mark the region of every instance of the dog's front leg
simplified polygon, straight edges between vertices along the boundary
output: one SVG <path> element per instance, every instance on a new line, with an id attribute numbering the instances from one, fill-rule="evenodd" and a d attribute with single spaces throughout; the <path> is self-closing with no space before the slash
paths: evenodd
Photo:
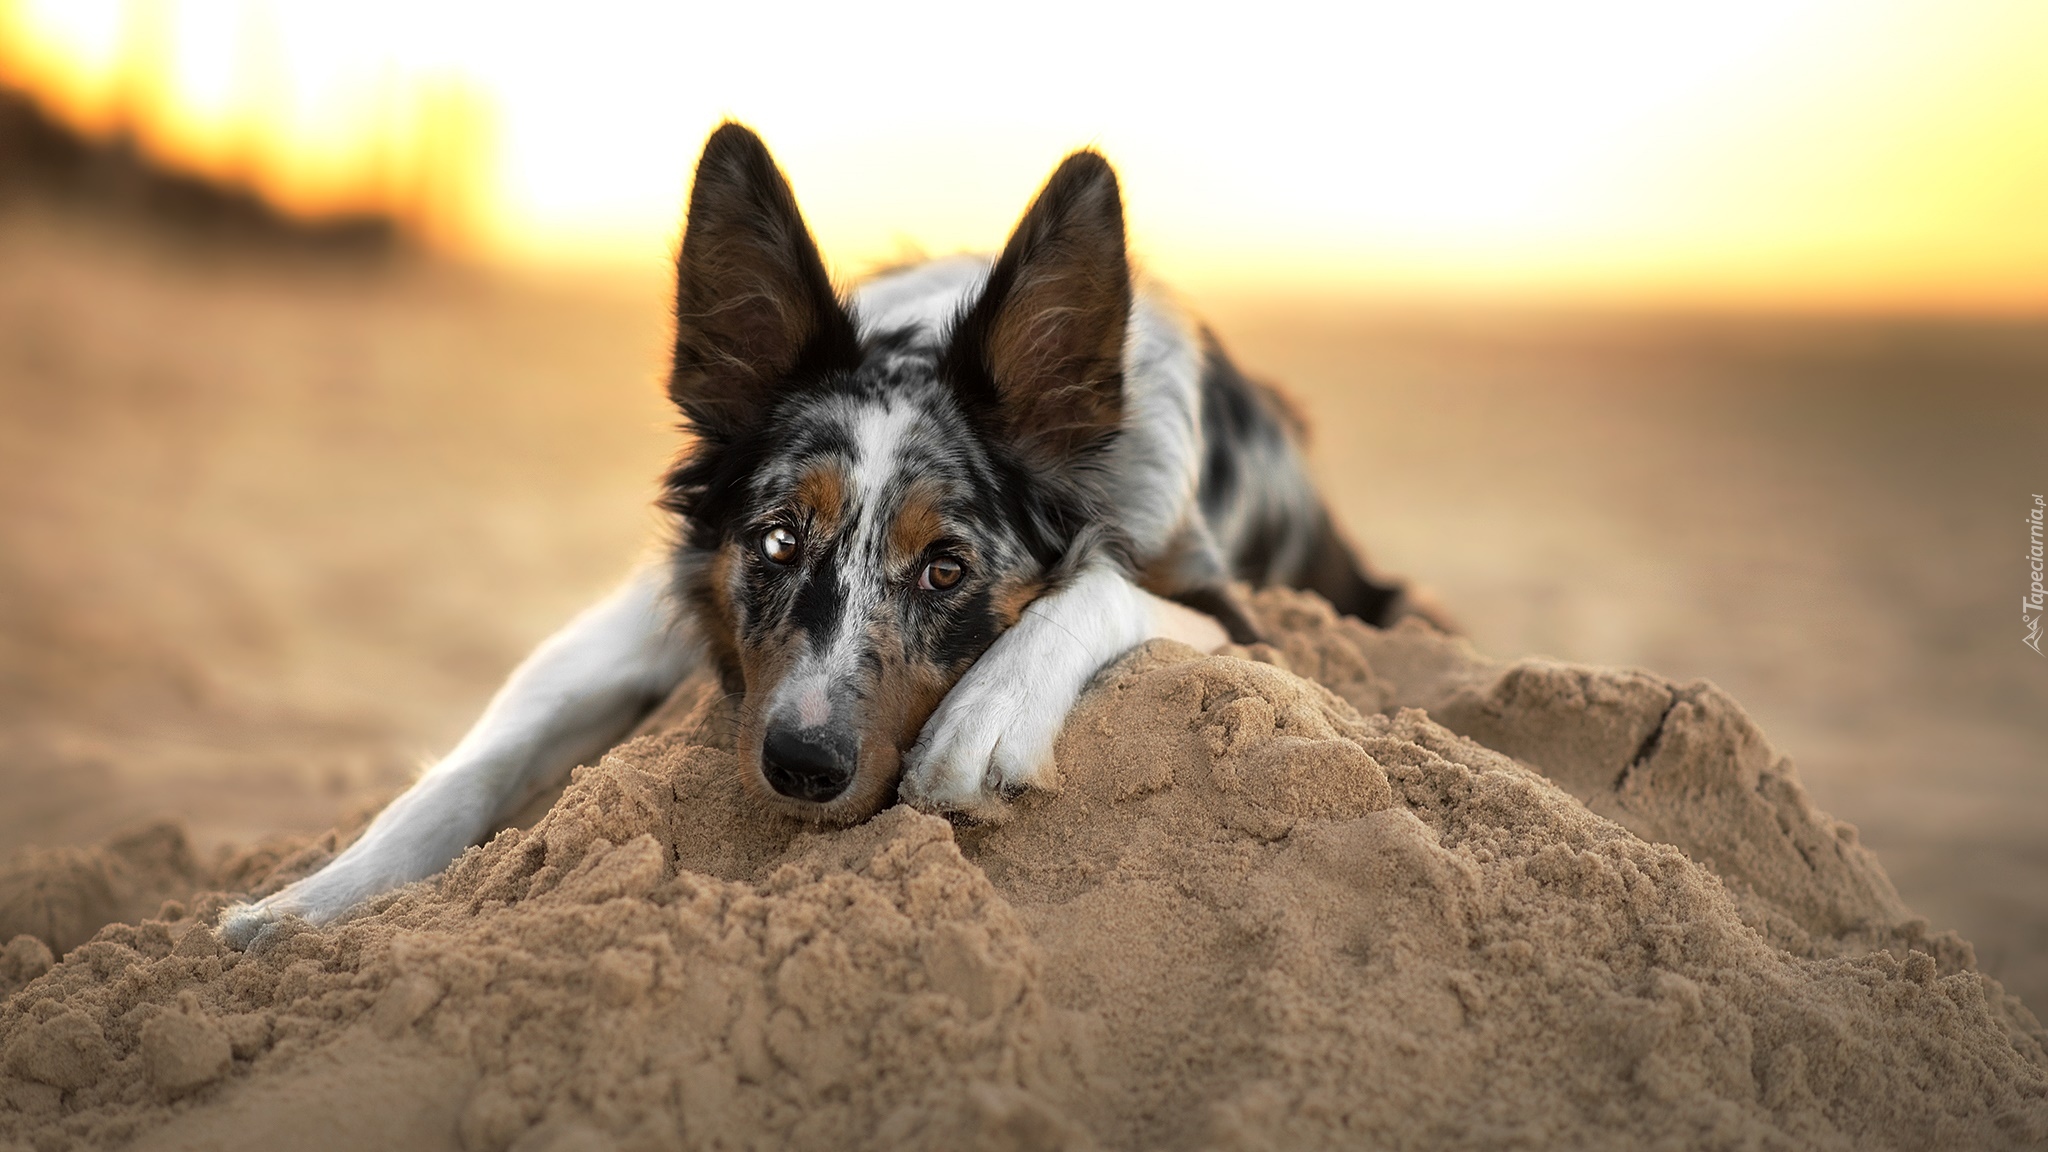
<path id="1" fill-rule="evenodd" d="M 234 947 L 246 947 L 266 925 L 287 913 L 325 924 L 372 896 L 437 873 L 538 792 L 617 741 L 682 679 L 695 657 L 693 644 L 672 625 L 662 594 L 664 570 L 650 565 L 615 593 L 589 609 L 544 642 L 518 666 L 459 745 L 381 813 L 357 841 L 319 871 L 258 902 L 230 908 L 221 919 L 221 936 Z"/>
<path id="2" fill-rule="evenodd" d="M 1142 590 L 1119 570 L 1106 565 L 1087 568 L 1071 582 L 1033 602 L 946 695 L 909 754 L 900 794 L 908 802 L 942 808 L 972 808 L 1002 794 L 1044 782 L 1053 762 L 1053 747 L 1066 717 L 1087 682 L 1098 670 L 1147 639 L 1175 638 L 1204 651 L 1215 651 L 1228 641 L 1223 628 L 1212 618 Z"/>

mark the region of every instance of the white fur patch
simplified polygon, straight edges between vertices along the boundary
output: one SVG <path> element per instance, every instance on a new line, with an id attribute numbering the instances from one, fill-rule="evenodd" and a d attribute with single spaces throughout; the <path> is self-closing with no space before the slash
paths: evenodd
<path id="1" fill-rule="evenodd" d="M 1194 516 L 1204 447 L 1200 423 L 1201 349 L 1177 307 L 1158 291 L 1143 291 L 1136 297 L 1126 338 L 1124 416 L 1113 459 L 1118 478 L 1113 490 L 1121 498 L 1116 512 L 1138 555 L 1148 558 L 1165 550 L 1183 524 Z"/>
<path id="2" fill-rule="evenodd" d="M 855 456 L 848 481 L 857 521 L 863 529 L 870 528 L 877 517 L 879 502 L 889 482 L 899 470 L 902 444 L 920 418 L 922 409 L 912 403 L 894 404 L 883 401 L 863 405 L 850 424 L 855 446 Z"/>
<path id="3" fill-rule="evenodd" d="M 820 677 L 807 683 L 797 692 L 795 702 L 797 722 L 800 728 L 811 729 L 824 725 L 830 721 L 831 706 L 827 685 Z"/>

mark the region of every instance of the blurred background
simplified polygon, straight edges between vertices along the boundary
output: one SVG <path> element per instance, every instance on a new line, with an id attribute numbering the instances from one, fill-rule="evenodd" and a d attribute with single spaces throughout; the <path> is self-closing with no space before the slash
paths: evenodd
<path id="1" fill-rule="evenodd" d="M 2023 646 L 2028 508 L 2048 487 L 2048 5 L 1988 0 L 1175 7 L 1047 2 L 1011 12 L 973 6 L 293 4 L 250 0 L 0 0 L 0 851 L 91 842 L 158 815 L 182 819 L 201 846 L 321 829 L 384 798 L 457 737 L 513 662 L 644 553 L 660 528 L 647 507 L 676 437 L 661 393 L 669 263 L 696 147 L 723 116 L 745 119 L 775 148 L 838 275 L 917 253 L 993 248 L 1062 154 L 1093 144 L 1120 167 L 1137 256 L 1211 321 L 1242 363 L 1297 395 L 1315 425 L 1314 458 L 1341 518 L 1381 565 L 1435 587 L 1484 652 L 1639 666 L 1727 687 L 1794 759 L 1819 805 L 1859 826 L 1915 909 L 1976 942 L 1981 964 L 2041 1010 L 2048 995 L 2048 660 Z"/>

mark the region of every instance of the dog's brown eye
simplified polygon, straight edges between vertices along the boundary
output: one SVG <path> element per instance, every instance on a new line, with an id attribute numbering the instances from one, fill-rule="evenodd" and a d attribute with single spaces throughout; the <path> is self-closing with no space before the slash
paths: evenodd
<path id="1" fill-rule="evenodd" d="M 786 527 L 778 526 L 769 529 L 762 537 L 760 547 L 762 554 L 770 561 L 779 564 L 790 564 L 796 557 L 798 548 L 796 535 Z"/>
<path id="2" fill-rule="evenodd" d="M 946 590 L 956 585 L 964 573 L 964 568 L 955 558 L 943 556 L 930 561 L 921 572 L 918 582 L 918 588 L 925 590 Z"/>

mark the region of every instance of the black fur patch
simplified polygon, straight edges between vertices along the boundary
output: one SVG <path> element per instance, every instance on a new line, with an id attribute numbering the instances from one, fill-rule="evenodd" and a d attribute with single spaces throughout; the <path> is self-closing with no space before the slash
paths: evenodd
<path id="1" fill-rule="evenodd" d="M 843 538 L 836 538 L 827 543 L 809 566 L 809 570 L 796 594 L 788 616 L 788 623 L 806 633 L 814 650 L 821 650 L 839 625 L 844 601 L 844 589 L 839 576 L 839 567 L 844 555 Z"/>
<path id="2" fill-rule="evenodd" d="M 1203 332 L 1205 359 L 1201 387 L 1201 415 L 1204 451 L 1197 503 L 1216 538 L 1231 577 L 1259 586 L 1277 583 L 1314 590 L 1342 612 L 1377 626 L 1387 626 L 1400 613 L 1401 586 L 1376 581 L 1343 539 L 1302 467 L 1299 420 L 1279 393 L 1246 377 L 1232 362 L 1211 333 Z M 1182 600 L 1220 619 L 1239 643 L 1236 626 L 1217 608 Z"/>
<path id="3" fill-rule="evenodd" d="M 1197 587 L 1180 592 L 1171 597 L 1174 601 L 1194 610 L 1209 615 L 1223 626 L 1233 644 L 1247 645 L 1263 642 L 1264 637 L 1248 615 L 1226 589 L 1214 587 Z"/>
<path id="4" fill-rule="evenodd" d="M 1399 618 L 1404 598 L 1402 587 L 1397 583 L 1382 583 L 1371 578 L 1351 547 L 1341 536 L 1332 520 L 1325 514 L 1317 531 L 1315 545 L 1297 583 L 1301 587 L 1317 592 L 1330 602 L 1336 610 L 1378 627 L 1389 627 Z"/>
<path id="5" fill-rule="evenodd" d="M 982 586 L 950 605 L 945 627 L 936 630 L 923 647 L 931 653 L 934 663 L 942 667 L 950 667 L 970 661 L 988 648 L 1000 633 L 991 590 Z"/>

